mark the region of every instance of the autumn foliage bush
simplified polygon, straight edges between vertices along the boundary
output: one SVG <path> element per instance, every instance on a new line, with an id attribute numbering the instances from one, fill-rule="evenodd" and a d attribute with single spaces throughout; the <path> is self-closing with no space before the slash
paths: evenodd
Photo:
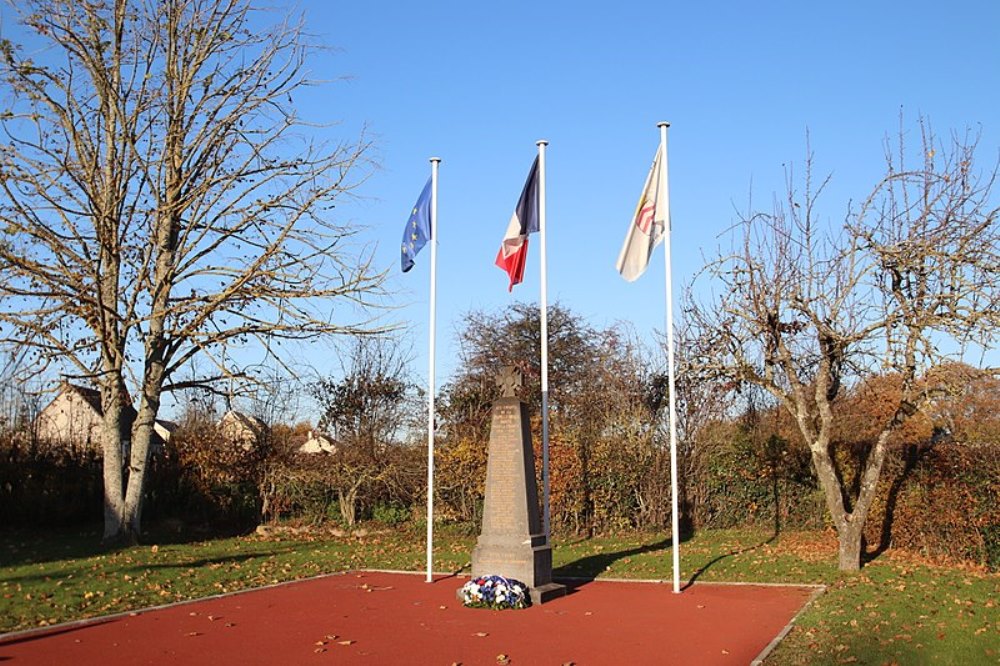
<path id="1" fill-rule="evenodd" d="M 765 436 L 753 432 L 738 422 L 717 423 L 703 432 L 696 445 L 688 449 L 685 462 L 686 472 L 682 480 L 687 500 L 684 507 L 694 528 L 725 528 L 748 525 L 794 529 L 815 528 L 823 525 L 825 507 L 812 470 L 808 452 L 804 447 L 773 433 Z"/>
<path id="2" fill-rule="evenodd" d="M 175 517 L 187 525 L 248 528 L 261 520 L 290 520 L 301 524 L 342 523 L 375 518 L 392 524 L 423 513 L 426 450 L 416 445 L 385 448 L 371 465 L 347 455 L 293 453 L 300 436 L 277 428 L 271 446 L 248 450 L 224 441 L 213 428 L 183 428 L 154 460 L 147 502 L 149 522 Z M 890 546 L 934 557 L 973 562 L 1000 570 L 1000 445 L 991 443 L 927 442 L 919 444 L 893 444 L 866 531 L 867 552 L 875 554 Z M 702 432 L 697 447 L 681 447 L 681 518 L 695 529 L 755 526 L 785 530 L 823 528 L 828 518 L 804 448 L 765 429 L 755 433 L 739 421 L 716 424 Z M 552 525 L 557 534 L 576 534 L 587 531 L 612 534 L 669 527 L 669 458 L 667 448 L 625 439 L 600 441 L 585 449 L 557 435 L 551 442 Z M 100 453 L 31 444 L 24 438 L 0 437 L 0 523 L 6 526 L 49 526 L 99 520 L 102 492 Z M 438 519 L 476 525 L 480 517 L 487 448 L 485 436 L 441 441 L 436 456 L 436 511 Z M 841 444 L 836 455 L 847 475 L 865 446 Z M 341 501 L 350 501 L 355 515 L 348 521 Z M 540 437 L 535 436 L 536 464 L 541 467 Z"/>
<path id="3" fill-rule="evenodd" d="M 571 434 L 560 434 L 558 420 L 553 421 L 555 433 L 550 440 L 550 509 L 552 529 L 561 534 L 588 534 L 661 529 L 669 525 L 670 508 L 668 451 L 654 445 L 649 438 L 605 437 L 582 443 Z M 481 517 L 488 452 L 488 436 L 466 436 L 444 439 L 436 450 L 435 489 L 438 517 L 477 526 Z M 539 418 L 533 417 L 532 425 L 536 478 L 540 502 L 543 492 L 542 474 L 543 456 Z"/>
<path id="4" fill-rule="evenodd" d="M 36 441 L 25 433 L 0 433 L 0 525 L 30 527 L 75 524 L 100 519 L 103 493 L 102 469 L 100 453 L 92 449 L 56 446 Z"/>
<path id="5" fill-rule="evenodd" d="M 150 478 L 147 488 L 147 517 L 153 520 L 171 518 L 190 524 L 215 528 L 245 528 L 255 525 L 259 519 L 261 504 L 259 486 L 264 467 L 273 447 L 270 435 L 264 436 L 258 442 L 242 444 L 226 437 L 211 419 L 191 419 L 173 434 L 168 445 L 153 455 Z"/>
<path id="6" fill-rule="evenodd" d="M 923 447 L 910 446 L 894 452 L 866 531 L 867 543 L 883 548 L 889 545 L 931 556 L 976 562 L 1000 571 L 1000 445 L 971 445 L 960 443 L 942 443 Z"/>
<path id="7" fill-rule="evenodd" d="M 337 485 L 330 482 L 332 463 L 326 455 L 302 455 L 272 461 L 267 465 L 262 482 L 263 505 L 262 522 L 272 522 L 289 519 L 311 525 L 316 525 L 331 521 L 337 523 L 342 522 Z"/>
<path id="8" fill-rule="evenodd" d="M 896 443 L 890 449 L 864 536 L 870 556 L 891 547 L 912 551 L 931 557 L 972 562 L 995 569 L 1000 568 L 1000 444 L 932 443 L 928 441 L 921 444 Z M 699 464 L 689 465 L 690 474 L 683 480 L 688 499 L 687 512 L 696 528 L 720 528 L 752 525 L 784 529 L 821 528 L 828 520 L 824 502 L 809 465 L 808 453 L 802 446 L 785 441 L 779 436 L 755 437 L 737 424 L 717 425 L 716 439 L 706 438 L 698 449 Z M 838 445 L 835 457 L 848 483 L 857 482 L 853 472 L 866 452 L 865 445 Z"/>
<path id="9" fill-rule="evenodd" d="M 385 445 L 372 450 L 342 445 L 333 453 L 306 454 L 288 450 L 284 455 L 275 455 L 266 463 L 261 480 L 262 512 L 261 520 L 269 522 L 288 521 L 310 525 L 329 523 L 352 526 L 360 520 L 374 519 L 390 524 L 398 524 L 419 507 L 426 470 L 425 452 L 418 447 L 399 445 Z"/>

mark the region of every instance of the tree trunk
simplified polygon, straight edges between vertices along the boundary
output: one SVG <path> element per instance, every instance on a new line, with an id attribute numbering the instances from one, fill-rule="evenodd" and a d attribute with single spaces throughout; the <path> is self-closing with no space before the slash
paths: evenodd
<path id="1" fill-rule="evenodd" d="M 104 449 L 103 472 L 104 500 L 104 531 L 102 539 L 104 542 L 111 543 L 117 542 L 121 533 L 125 510 L 121 489 L 123 484 L 121 461 L 120 444 L 117 440 L 111 444 L 105 443 Z"/>
<path id="2" fill-rule="evenodd" d="M 146 476 L 148 465 L 152 431 L 152 427 L 138 427 L 134 433 L 130 457 L 128 481 L 125 496 L 124 511 L 123 539 L 130 545 L 138 543 L 141 532 L 141 515 L 143 503 Z"/>
<path id="3" fill-rule="evenodd" d="M 877 443 L 869 455 L 861 474 L 861 481 L 857 496 L 852 498 L 851 512 L 844 504 L 844 490 L 834 468 L 833 462 L 827 447 L 816 445 L 812 446 L 812 457 L 817 476 L 826 498 L 827 506 L 837 531 L 839 543 L 839 570 L 844 571 L 856 571 L 860 569 L 862 555 L 864 527 L 877 490 L 877 486 L 886 453 L 886 444 L 889 434 L 888 430 L 881 434 Z"/>
<path id="4" fill-rule="evenodd" d="M 813 463 L 821 489 L 824 491 L 827 507 L 837 531 L 839 543 L 839 559 L 838 566 L 841 571 L 856 571 L 860 569 L 861 555 L 861 540 L 866 512 L 859 512 L 856 507 L 854 513 L 849 513 L 844 503 L 842 488 L 826 443 L 814 443 L 811 449 Z"/>
<path id="5" fill-rule="evenodd" d="M 102 540 L 106 543 L 115 544 L 121 541 L 125 516 L 125 506 L 123 492 L 124 484 L 121 433 L 121 423 L 122 411 L 119 399 L 104 399 L 102 390 L 102 401 L 103 415 L 101 432 L 103 455 L 104 515 L 104 531 Z"/>
<path id="6" fill-rule="evenodd" d="M 356 499 L 358 488 L 353 486 L 351 489 L 346 491 L 342 490 L 338 492 L 338 499 L 341 516 L 347 527 L 353 527 L 356 522 Z"/>
<path id="7" fill-rule="evenodd" d="M 859 571 L 861 564 L 862 539 L 864 528 L 863 522 L 853 520 L 851 515 L 838 530 L 839 547 L 838 552 L 838 566 L 841 571 Z"/>

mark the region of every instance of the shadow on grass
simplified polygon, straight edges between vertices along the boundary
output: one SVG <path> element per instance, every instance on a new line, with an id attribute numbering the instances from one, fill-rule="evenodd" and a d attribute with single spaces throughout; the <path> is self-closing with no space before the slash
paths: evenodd
<path id="1" fill-rule="evenodd" d="M 729 558 L 752 551 L 774 542 L 779 536 L 777 529 L 770 537 L 756 544 L 739 548 L 732 549 L 728 552 L 717 556 L 696 570 L 691 576 L 685 584 L 680 587 L 682 591 L 687 589 L 693 585 L 696 580 L 717 564 Z"/>
<path id="2" fill-rule="evenodd" d="M 196 568 L 220 564 L 235 564 L 297 552 L 295 548 L 286 547 L 284 548 L 272 549 L 237 555 L 223 555 L 192 560 L 180 560 L 172 562 L 159 562 L 153 563 L 147 562 L 131 568 L 138 570 L 181 568 Z"/>
<path id="3" fill-rule="evenodd" d="M 888 640 L 875 633 L 868 635 L 856 633 L 849 635 L 825 635 L 820 638 L 812 637 L 797 627 L 777 648 L 768 662 L 804 664 L 819 666 L 855 663 L 860 664 L 991 664 L 989 652 L 977 654 L 975 650 L 966 650 L 947 641 L 942 641 L 920 645 L 917 640 L 901 639 Z"/>
<path id="4" fill-rule="evenodd" d="M 248 553 L 230 554 L 192 559 L 181 557 L 169 559 L 161 562 L 139 561 L 130 566 L 114 568 L 115 574 L 138 573 L 151 570 L 192 569 L 219 564 L 241 564 L 249 561 L 265 559 L 294 552 L 292 546 L 282 548 L 272 548 Z M 9 583 L 32 583 L 54 579 L 83 578 L 94 574 L 94 564 L 88 559 L 92 556 L 82 556 L 78 565 L 59 569 L 57 573 L 51 570 L 19 575 L 0 575 L 0 580 Z"/>
<path id="5" fill-rule="evenodd" d="M 553 574 L 554 579 L 577 579 L 567 586 L 573 589 L 595 580 L 613 564 L 622 559 L 655 551 L 665 550 L 670 547 L 671 541 L 668 537 L 657 542 L 619 551 L 598 553 L 591 555 L 585 556 L 554 569 Z"/>
<path id="6" fill-rule="evenodd" d="M 571 562 L 553 568 L 553 579 L 565 584 L 570 593 L 579 587 L 595 580 L 617 561 L 642 554 L 669 549 L 671 542 L 669 537 L 656 542 L 618 551 L 597 553 L 579 558 Z M 445 580 L 457 578 L 465 574 L 471 574 L 471 562 L 467 562 L 461 566 L 447 574 L 436 578 L 435 580 Z M 585 543 L 589 539 L 581 539 L 566 545 Z M 683 536 L 682 541 L 687 540 L 688 536 Z"/>
<path id="7" fill-rule="evenodd" d="M 108 553 L 114 550 L 101 544 L 101 531 L 99 527 L 89 526 L 85 528 L 37 530 L 14 529 L 0 532 L 0 561 L 6 567 L 62 560 L 81 559 Z"/>
<path id="8" fill-rule="evenodd" d="M 102 538 L 103 526 L 98 523 L 81 527 L 30 530 L 21 528 L 0 531 L 0 562 L 6 567 L 66 560 L 82 559 L 111 554 L 127 550 L 133 546 L 103 543 Z M 140 545 L 181 545 L 234 537 L 247 534 L 247 530 L 226 529 L 216 530 L 193 530 L 179 531 L 155 526 L 143 534 Z"/>

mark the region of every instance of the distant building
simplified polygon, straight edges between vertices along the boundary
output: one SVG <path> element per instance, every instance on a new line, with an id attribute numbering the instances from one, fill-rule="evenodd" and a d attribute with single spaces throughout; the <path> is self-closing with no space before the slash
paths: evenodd
<path id="1" fill-rule="evenodd" d="M 178 428 L 178 424 L 171 421 L 158 419 L 154 422 L 154 432 L 164 442 L 169 441 L 174 431 Z"/>
<path id="2" fill-rule="evenodd" d="M 248 452 L 261 443 L 268 432 L 268 426 L 259 418 L 229 409 L 219 420 L 218 427 L 224 439 L 239 446 Z"/>
<path id="3" fill-rule="evenodd" d="M 302 453 L 335 453 L 337 449 L 335 441 L 326 435 L 310 430 L 306 442 L 297 449 Z"/>
<path id="4" fill-rule="evenodd" d="M 54 398 L 39 414 L 36 421 L 36 432 L 39 439 L 56 444 L 70 445 L 79 448 L 101 448 L 101 434 L 103 411 L 99 390 L 63 382 Z M 122 429 L 125 440 L 130 437 L 131 426 L 136 416 L 135 409 L 128 405 L 124 410 L 122 421 Z"/>
<path id="5" fill-rule="evenodd" d="M 63 382 L 54 398 L 39 414 L 36 420 L 36 432 L 39 440 L 81 448 L 101 449 L 102 445 L 101 434 L 103 411 L 99 390 Z M 131 429 L 137 415 L 135 408 L 129 403 L 123 406 L 121 436 L 123 443 L 131 440 Z M 168 421 L 157 421 L 154 425 L 154 446 L 158 446 L 169 439 L 176 425 Z"/>

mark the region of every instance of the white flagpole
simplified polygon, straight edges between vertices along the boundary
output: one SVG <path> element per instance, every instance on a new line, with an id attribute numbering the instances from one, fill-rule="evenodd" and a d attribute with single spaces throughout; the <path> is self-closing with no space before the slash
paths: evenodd
<path id="1" fill-rule="evenodd" d="M 667 130 L 670 123 L 658 122 L 662 153 L 661 188 L 666 204 L 666 215 L 664 232 L 666 314 L 668 365 L 669 415 L 670 439 L 671 487 L 671 520 L 672 544 L 673 592 L 680 593 L 680 587 L 678 496 L 676 410 L 674 347 L 672 299 L 671 240 L 671 223 L 669 201 L 669 189 L 667 147 Z"/>
<path id="2" fill-rule="evenodd" d="M 433 561 L 434 477 L 435 398 L 435 347 L 436 325 L 436 273 L 438 236 L 437 227 L 437 191 L 438 169 L 441 159 L 433 156 L 430 160 L 432 167 L 432 184 L 430 214 L 430 288 L 428 397 L 428 422 L 427 503 L 426 583 L 432 582 Z"/>
<path id="3" fill-rule="evenodd" d="M 541 373 L 542 423 L 543 453 L 543 528 L 546 544 L 550 544 L 550 488 L 549 455 L 548 364 L 547 285 L 546 240 L 546 189 L 545 166 L 545 149 L 548 144 L 547 140 L 540 140 L 536 142 L 539 153 L 539 226 L 540 248 L 540 307 Z"/>

